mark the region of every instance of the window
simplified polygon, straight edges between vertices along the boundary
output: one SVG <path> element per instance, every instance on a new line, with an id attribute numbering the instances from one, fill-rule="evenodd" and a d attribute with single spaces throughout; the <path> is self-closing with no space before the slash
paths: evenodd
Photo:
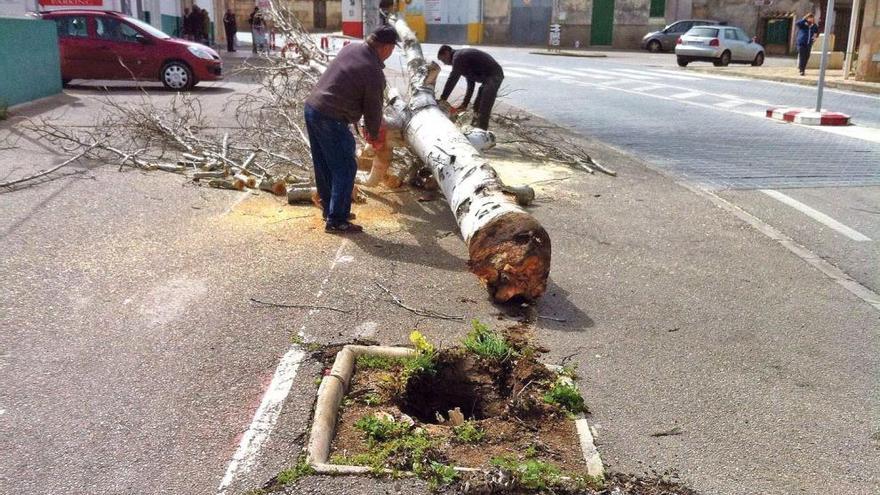
<path id="1" fill-rule="evenodd" d="M 87 26 L 87 19 L 83 16 L 63 16 L 53 19 L 56 23 L 57 31 L 59 38 L 64 37 L 88 37 Z"/>
<path id="2" fill-rule="evenodd" d="M 737 40 L 736 32 L 733 30 L 727 29 L 729 30 L 724 30 L 724 38 L 727 40 Z"/>
<path id="3" fill-rule="evenodd" d="M 665 0 L 651 0 L 650 3 L 649 16 L 653 18 L 656 17 L 665 17 Z"/>
<path id="4" fill-rule="evenodd" d="M 688 33 L 689 36 L 714 38 L 718 36 L 719 30 L 714 28 L 697 27 L 692 29 Z"/>
<path id="5" fill-rule="evenodd" d="M 740 41 L 747 42 L 751 41 L 751 38 L 747 36 L 745 32 L 741 29 L 737 29 L 735 30 L 737 37 Z"/>
<path id="6" fill-rule="evenodd" d="M 129 25 L 118 19 L 107 17 L 96 17 L 96 32 L 99 39 L 114 41 L 136 42 L 139 32 Z"/>

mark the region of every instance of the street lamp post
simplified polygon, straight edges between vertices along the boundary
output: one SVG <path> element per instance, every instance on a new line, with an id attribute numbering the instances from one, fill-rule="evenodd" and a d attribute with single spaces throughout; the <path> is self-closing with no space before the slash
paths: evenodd
<path id="1" fill-rule="evenodd" d="M 828 0 L 827 10 L 825 13 L 825 21 L 821 55 L 817 97 L 816 112 L 821 112 L 821 107 L 822 103 L 828 55 L 828 42 L 832 29 L 834 17 L 834 0 Z"/>

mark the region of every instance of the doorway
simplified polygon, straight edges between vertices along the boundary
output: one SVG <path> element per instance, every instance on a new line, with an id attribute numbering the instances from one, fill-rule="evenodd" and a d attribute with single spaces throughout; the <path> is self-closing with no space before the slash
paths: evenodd
<path id="1" fill-rule="evenodd" d="M 314 4 L 313 17 L 314 21 L 313 24 L 315 29 L 326 29 L 327 25 L 327 7 L 326 0 L 315 0 L 313 6 Z"/>
<path id="2" fill-rule="evenodd" d="M 613 37 L 614 7 L 614 0 L 594 0 L 592 14 L 591 39 L 591 45 L 612 45 Z"/>
<path id="3" fill-rule="evenodd" d="M 552 0 L 512 0 L 511 5 L 511 20 L 510 25 L 511 41 L 516 44 L 527 45 L 547 45 L 549 41 L 549 27 L 552 15 Z"/>

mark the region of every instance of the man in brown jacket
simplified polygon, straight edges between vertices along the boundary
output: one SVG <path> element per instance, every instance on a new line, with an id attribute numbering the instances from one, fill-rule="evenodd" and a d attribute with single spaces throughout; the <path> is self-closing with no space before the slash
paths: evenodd
<path id="1" fill-rule="evenodd" d="M 343 48 L 324 73 L 306 101 L 304 111 L 315 173 L 315 181 L 326 221 L 325 231 L 333 233 L 355 233 L 363 231 L 362 227 L 349 221 L 351 213 L 351 199 L 357 167 L 354 138 L 349 128 L 350 124 L 356 124 L 363 116 L 366 140 L 378 150 L 384 146 L 382 119 L 383 97 L 385 85 L 384 62 L 391 54 L 398 39 L 396 30 L 384 25 L 371 34 L 363 44 L 350 44 Z"/>

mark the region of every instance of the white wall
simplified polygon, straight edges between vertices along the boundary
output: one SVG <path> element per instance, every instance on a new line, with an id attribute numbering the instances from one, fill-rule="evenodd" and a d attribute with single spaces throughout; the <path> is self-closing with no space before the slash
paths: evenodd
<path id="1" fill-rule="evenodd" d="M 0 16 L 9 17 L 24 17 L 27 12 L 33 12 L 39 10 L 36 0 L 0 0 Z"/>

